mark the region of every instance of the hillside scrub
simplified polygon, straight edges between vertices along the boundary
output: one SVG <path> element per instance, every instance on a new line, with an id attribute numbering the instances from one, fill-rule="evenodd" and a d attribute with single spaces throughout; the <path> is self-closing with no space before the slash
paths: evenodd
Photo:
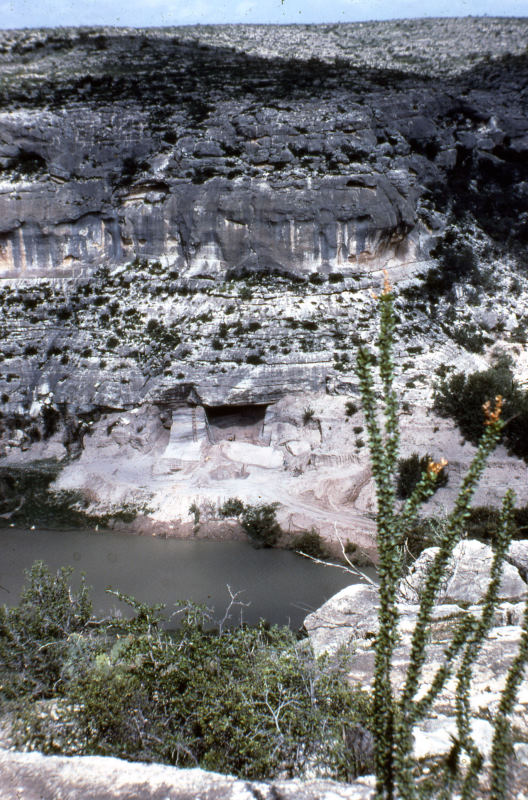
<path id="1" fill-rule="evenodd" d="M 252 779 L 309 774 L 352 779 L 360 765 L 357 757 L 351 765 L 344 738 L 370 717 L 369 695 L 346 685 L 344 663 L 314 660 L 306 641 L 300 640 L 287 628 L 262 624 L 225 629 L 232 605 L 216 628 L 207 609 L 188 603 L 179 605 L 171 618 L 176 630 L 163 629 L 162 606 L 148 606 L 116 591 L 115 596 L 133 608 L 134 618 L 93 619 L 86 585 L 75 594 L 68 583 L 69 569 L 53 574 L 40 562 L 28 572 L 28 582 L 18 607 L 0 610 L 0 670 L 2 711 L 17 718 L 13 736 L 17 746 L 49 753 L 112 755 L 128 759 L 210 769 Z M 372 769 L 367 756 L 361 760 L 362 769 Z"/>
<path id="2" fill-rule="evenodd" d="M 473 444 L 477 444 L 483 431 L 484 425 L 481 412 L 482 405 L 489 399 L 499 394 L 504 397 L 503 418 L 505 422 L 502 434 L 502 438 L 510 453 L 519 457 L 528 462 L 528 392 L 522 390 L 515 380 L 509 364 L 503 360 L 488 370 L 475 372 L 468 375 L 457 373 L 443 380 L 437 388 L 434 403 L 434 410 L 442 416 L 450 417 L 455 421 L 464 437 Z"/>
<path id="3" fill-rule="evenodd" d="M 243 503 L 239 498 L 230 498 L 219 508 L 219 513 L 222 518 L 237 517 L 240 523 L 255 547 L 273 547 L 278 541 L 283 532 L 276 518 L 276 512 L 279 504 L 275 503 L 266 504 L 262 503 L 254 505 Z"/>
<path id="4" fill-rule="evenodd" d="M 421 457 L 416 453 L 412 453 L 409 457 L 398 460 L 397 489 L 397 494 L 400 499 L 407 499 L 412 493 L 414 489 L 419 482 L 432 460 L 429 454 Z M 438 474 L 436 484 L 437 488 L 447 485 L 448 479 L 447 469 L 443 467 Z"/>

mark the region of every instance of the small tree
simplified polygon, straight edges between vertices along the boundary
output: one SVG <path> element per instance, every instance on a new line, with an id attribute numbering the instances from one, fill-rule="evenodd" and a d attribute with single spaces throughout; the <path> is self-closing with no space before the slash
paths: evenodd
<path id="1" fill-rule="evenodd" d="M 396 695 L 392 685 L 392 659 L 398 639 L 397 590 L 403 567 L 402 546 L 417 517 L 419 508 L 435 491 L 438 477 L 447 462 L 431 462 L 401 509 L 397 506 L 395 484 L 399 439 L 397 396 L 393 387 L 394 366 L 392 350 L 395 323 L 392 291 L 386 274 L 384 290 L 380 298 L 380 326 L 377 361 L 383 396 L 381 413 L 378 408 L 373 376 L 373 355 L 363 347 L 359 350 L 356 369 L 359 380 L 377 496 L 377 534 L 380 588 L 379 629 L 375 645 L 374 693 L 372 726 L 375 743 L 375 763 L 377 783 L 377 800 L 414 800 L 419 797 L 420 767 L 413 755 L 413 729 L 428 713 L 447 680 L 456 671 L 456 717 L 457 731 L 443 777 L 436 782 L 437 796 L 447 799 L 456 783 L 463 800 L 469 800 L 473 795 L 483 758 L 471 736 L 469 695 L 473 665 L 492 622 L 504 559 L 512 535 L 514 494 L 508 490 L 503 503 L 495 543 L 495 551 L 489 586 L 484 597 L 480 617 L 469 613 L 453 626 L 452 638 L 444 650 L 444 659 L 422 697 L 416 700 L 418 686 L 423 690 L 423 671 L 435 600 L 453 550 L 463 535 L 472 497 L 489 455 L 499 440 L 504 424 L 501 415 L 503 401 L 500 395 L 484 404 L 484 429 L 472 462 L 460 488 L 454 507 L 439 538 L 437 551 L 426 578 L 411 642 L 408 666 L 402 690 Z M 518 655 L 509 672 L 496 719 L 492 755 L 492 799 L 499 800 L 506 797 L 506 765 L 509 752 L 509 717 L 528 656 L 528 605 L 527 601 Z M 466 753 L 468 766 L 463 770 L 461 756 Z"/>
<path id="2" fill-rule="evenodd" d="M 273 547 L 277 542 L 282 532 L 279 524 L 276 518 L 276 511 L 278 507 L 279 503 L 272 503 L 270 504 L 260 504 L 252 506 L 245 506 L 240 518 L 240 522 L 242 526 L 257 547 Z"/>
<path id="3" fill-rule="evenodd" d="M 273 547 L 277 542 L 282 532 L 281 528 L 276 518 L 276 511 L 279 505 L 278 503 L 250 505 L 244 504 L 239 498 L 231 497 L 219 508 L 219 514 L 221 518 L 237 517 L 242 527 L 257 547 Z"/>
<path id="4" fill-rule="evenodd" d="M 243 513 L 245 507 L 243 502 L 238 498 L 232 497 L 227 499 L 219 509 L 219 514 L 222 518 L 237 517 Z"/>
<path id="5" fill-rule="evenodd" d="M 27 582 L 18 606 L 12 608 L 0 607 L 0 681 L 4 670 L 10 676 L 3 688 L 8 692 L 10 685 L 14 696 L 21 692 L 31 694 L 35 697 L 45 697 L 52 694 L 61 675 L 71 635 L 85 630 L 92 610 L 88 589 L 83 578 L 78 592 L 74 592 L 68 583 L 73 569 L 63 567 L 55 573 L 50 572 L 42 561 L 37 561 L 26 573 Z"/>

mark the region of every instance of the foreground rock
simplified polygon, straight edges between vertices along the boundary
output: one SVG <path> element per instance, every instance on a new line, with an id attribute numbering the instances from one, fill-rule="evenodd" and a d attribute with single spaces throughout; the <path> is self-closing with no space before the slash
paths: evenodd
<path id="1" fill-rule="evenodd" d="M 464 540 L 454 548 L 453 555 L 446 569 L 444 579 L 438 595 L 438 601 L 471 604 L 479 603 L 485 592 L 489 582 L 493 556 L 492 548 L 479 541 Z M 438 551 L 436 547 L 426 548 L 414 563 L 405 579 L 400 583 L 400 595 L 403 600 L 412 603 L 418 603 L 424 586 L 428 570 Z M 504 563 L 501 583 L 499 588 L 498 597 L 502 600 L 515 600 L 526 594 L 527 586 L 515 564 L 515 554 L 525 552 L 526 542 L 512 543 L 510 559 L 513 563 Z M 524 551 L 519 547 L 524 545 Z"/>
<path id="2" fill-rule="evenodd" d="M 270 783 L 247 781 L 198 769 L 182 769 L 156 764 L 131 763 L 114 758 L 96 757 L 72 757 L 44 756 L 38 753 L 18 753 L 0 750 L 0 794 L 3 800 L 84 800 L 188 800 L 370 800 L 374 795 L 371 780 L 367 778 L 350 785 L 339 784 L 332 781 L 278 781 Z"/>
<path id="3" fill-rule="evenodd" d="M 528 586 L 513 566 L 506 564 L 501 590 L 502 599 L 497 606 L 492 627 L 474 666 L 470 700 L 475 741 L 485 755 L 489 755 L 493 730 L 490 721 L 497 710 L 507 671 L 517 653 Z M 378 595 L 375 587 L 355 585 L 341 591 L 304 620 L 315 654 L 335 654 L 341 647 L 346 649 L 350 683 L 364 686 L 372 685 L 374 663 L 373 642 L 377 632 Z M 419 694 L 426 691 L 443 660 L 444 648 L 450 640 L 454 625 L 467 614 L 480 614 L 479 602 L 489 578 L 490 548 L 476 541 L 464 541 L 458 547 L 453 563 L 457 567 L 450 572 L 439 605 L 434 609 L 430 642 L 420 684 Z M 415 728 L 415 748 L 417 757 L 425 757 L 447 752 L 452 744 L 451 734 L 455 727 L 454 711 L 455 681 L 451 678 L 439 696 L 428 719 Z M 403 685 L 408 664 L 410 638 L 415 625 L 418 606 L 405 598 L 417 598 L 416 590 L 421 584 L 425 567 L 430 561 L 432 553 L 426 550 L 417 561 L 409 579 L 401 583 L 402 599 L 399 604 L 400 620 L 400 639 L 393 656 L 393 684 L 396 691 Z M 528 735 L 528 673 L 518 691 L 518 700 L 513 716 L 514 741 L 521 745 Z M 523 551 L 528 542 L 515 543 L 515 551 Z M 523 748 L 518 748 L 520 761 L 525 759 Z"/>

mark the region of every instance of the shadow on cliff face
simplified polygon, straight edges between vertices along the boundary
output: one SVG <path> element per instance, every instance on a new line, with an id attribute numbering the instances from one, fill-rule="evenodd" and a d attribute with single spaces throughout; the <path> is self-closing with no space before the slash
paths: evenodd
<path id="1" fill-rule="evenodd" d="M 266 102 L 298 97 L 307 93 L 312 97 L 324 96 L 331 87 L 363 94 L 379 88 L 395 88 L 409 80 L 416 84 L 419 80 L 416 75 L 402 70 L 352 67 L 348 59 L 336 59 L 332 64 L 320 59 L 267 58 L 232 48 L 216 46 L 175 38 L 164 40 L 142 34 L 107 36 L 107 46 L 102 50 L 99 42 L 90 49 L 73 47 L 70 39 L 64 39 L 64 55 L 80 48 L 74 69 L 58 71 L 53 78 L 40 79 L 32 92 L 27 92 L 26 82 L 30 82 L 31 77 L 17 75 L 18 85 L 4 80 L 0 97 L 5 105 L 19 104 L 25 107 L 55 107 L 79 101 L 92 103 L 115 102 L 139 102 L 144 108 L 176 103 L 199 123 L 205 119 L 210 107 L 205 98 L 214 90 L 216 103 L 252 95 L 257 100 Z M 34 54 L 24 52 L 24 63 L 42 57 L 42 47 Z M 424 75 L 421 82 L 427 83 L 435 77 Z M 53 45 L 55 54 L 60 44 L 56 36 Z"/>
<path id="2" fill-rule="evenodd" d="M 92 35 L 55 31 L 31 49 L 12 47 L 10 59 L 24 67 L 14 80 L 6 74 L 0 87 L 0 101 L 5 107 L 48 108 L 102 107 L 112 103 L 144 112 L 154 147 L 168 154 L 184 135 L 201 139 L 202 151 L 194 151 L 196 163 L 186 171 L 182 154 L 176 156 L 178 177 L 191 177 L 195 184 L 223 174 L 229 179 L 256 174 L 257 159 L 249 153 L 250 143 L 264 136 L 277 136 L 283 150 L 274 154 L 271 165 L 278 175 L 297 163 L 306 174 L 346 174 L 351 163 L 364 165 L 365 171 L 384 171 L 378 159 L 386 156 L 416 176 L 432 206 L 443 213 L 451 208 L 458 217 L 470 211 L 481 228 L 498 241 L 514 240 L 523 247 L 528 241 L 527 194 L 528 170 L 526 97 L 522 90 L 528 79 L 528 53 L 484 60 L 456 76 L 439 77 L 432 66 L 422 72 L 354 65 L 346 58 L 328 61 L 318 58 L 266 57 L 234 47 L 218 46 L 177 36 L 163 38 L 149 33 Z M 59 68 L 52 77 L 31 72 L 31 65 L 52 54 L 59 59 Z M 127 185 L 133 183 L 136 173 L 128 171 L 123 179 Z M 346 119 L 351 108 L 363 119 Z M 137 162 L 138 167 L 148 172 L 148 162 Z M 330 142 L 335 133 L 342 139 Z"/>

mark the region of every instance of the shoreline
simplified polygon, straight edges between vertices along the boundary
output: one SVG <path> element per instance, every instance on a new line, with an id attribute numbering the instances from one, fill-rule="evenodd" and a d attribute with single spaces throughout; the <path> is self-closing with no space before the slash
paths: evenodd
<path id="1" fill-rule="evenodd" d="M 296 552 L 294 541 L 300 533 L 283 531 L 277 543 L 271 547 L 260 547 L 247 534 L 237 520 L 208 520 L 196 526 L 191 522 L 185 522 L 157 520 L 146 515 L 138 515 L 134 520 L 127 522 L 117 519 L 104 527 L 87 523 L 86 525 L 26 525 L 18 523 L 0 525 L 0 530 L 29 530 L 49 532 L 56 532 L 73 530 L 109 534 L 115 533 L 135 537 L 151 537 L 184 541 L 209 542 L 245 542 L 257 549 L 269 549 Z M 340 545 L 334 540 L 329 540 L 321 535 L 321 543 L 327 554 L 314 557 L 323 562 L 337 561 L 341 566 L 347 566 Z M 375 566 L 377 562 L 377 554 L 374 549 L 369 552 L 358 547 L 358 555 L 350 554 L 351 561 L 359 568 L 366 566 Z M 304 556 L 299 553 L 300 557 L 311 558 L 311 555 Z"/>

